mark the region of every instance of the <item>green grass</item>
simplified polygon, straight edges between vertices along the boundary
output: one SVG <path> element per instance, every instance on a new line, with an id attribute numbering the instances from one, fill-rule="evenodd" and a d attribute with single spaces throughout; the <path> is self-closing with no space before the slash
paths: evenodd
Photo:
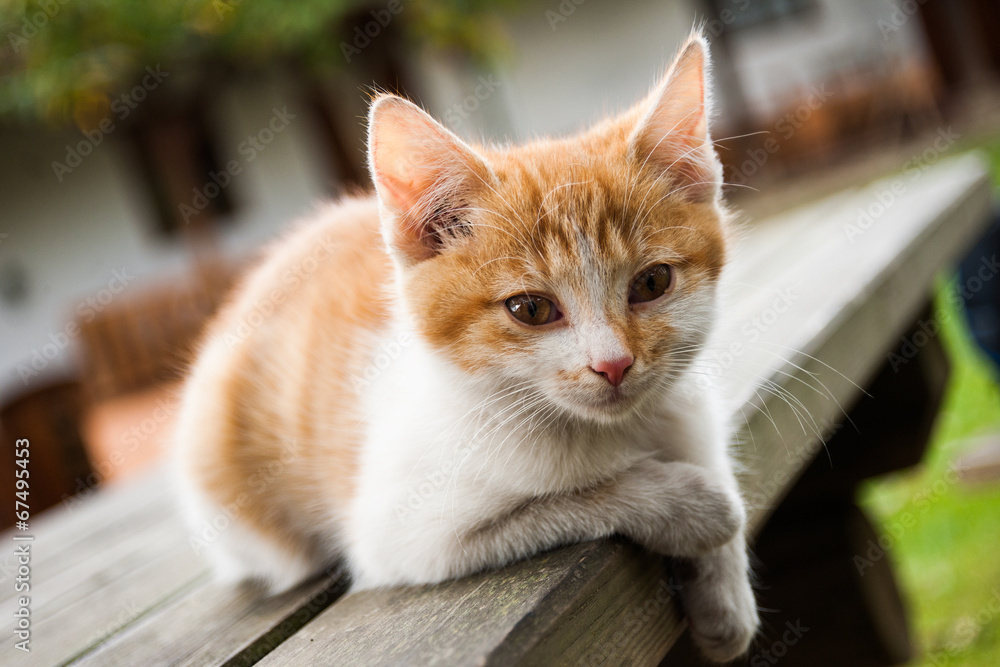
<path id="1" fill-rule="evenodd" d="M 936 314 L 942 325 L 942 339 L 952 364 L 952 375 L 924 464 L 915 469 L 869 482 L 862 488 L 861 503 L 877 527 L 889 535 L 894 528 L 898 536 L 889 552 L 911 611 L 911 624 L 920 654 L 912 665 L 1000 666 L 1000 481 L 974 487 L 957 480 L 950 466 L 976 435 L 995 433 L 1000 438 L 1000 393 L 994 368 L 971 342 L 962 315 L 944 296 L 956 283 L 942 280 L 937 287 Z M 1000 140 L 986 146 L 996 184 L 1000 185 Z"/>

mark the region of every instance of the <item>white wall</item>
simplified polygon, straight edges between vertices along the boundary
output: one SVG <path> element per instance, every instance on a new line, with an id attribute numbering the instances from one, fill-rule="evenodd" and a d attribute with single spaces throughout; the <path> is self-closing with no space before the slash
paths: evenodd
<path id="1" fill-rule="evenodd" d="M 781 109 L 789 94 L 798 88 L 806 89 L 839 69 L 885 64 L 891 54 L 911 54 L 921 58 L 927 55 L 919 17 L 913 15 L 893 29 L 886 29 L 895 2 L 891 0 L 821 0 L 814 19 L 790 20 L 777 27 L 755 27 L 732 32 L 732 49 L 735 68 L 742 82 L 749 107 L 755 112 L 766 115 Z"/>
<path id="2" fill-rule="evenodd" d="M 464 136 L 524 139 L 541 134 L 568 133 L 625 108 L 641 98 L 662 73 L 679 46 L 695 25 L 730 31 L 734 70 L 740 79 L 749 110 L 764 114 L 777 110 L 795 90 L 825 80 L 835 68 L 886 62 L 890 53 L 925 55 L 920 17 L 910 16 L 893 31 L 882 31 L 878 22 L 890 18 L 894 0 L 822 0 L 812 19 L 788 21 L 735 30 L 718 16 L 704 13 L 704 4 L 695 0 L 614 2 L 605 0 L 552 0 L 528 6 L 508 23 L 514 49 L 513 58 L 496 72 L 497 93 L 478 103 L 478 109 L 451 126 Z M 424 103 L 441 118 L 457 107 L 474 91 L 478 74 L 453 61 L 425 57 L 413 70 L 426 76 L 425 88 L 433 93 Z M 717 115 L 724 120 L 727 108 L 735 103 L 722 88 L 716 90 Z M 735 13 L 750 0 L 732 0 L 730 6 Z M 566 20 L 553 20 L 552 11 Z"/>
<path id="3" fill-rule="evenodd" d="M 495 103 L 503 105 L 508 122 L 508 132 L 514 139 L 526 139 L 536 135 L 571 132 L 614 113 L 622 111 L 648 93 L 652 84 L 662 75 L 678 47 L 690 32 L 695 22 L 695 12 L 690 1 L 639 0 L 634 2 L 606 2 L 591 0 L 575 6 L 570 0 L 551 0 L 529 6 L 509 23 L 514 45 L 513 59 L 496 75 L 503 84 Z"/>

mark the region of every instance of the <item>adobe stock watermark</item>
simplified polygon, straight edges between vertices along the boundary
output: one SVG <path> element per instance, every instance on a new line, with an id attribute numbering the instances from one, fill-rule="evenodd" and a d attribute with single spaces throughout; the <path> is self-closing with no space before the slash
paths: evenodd
<path id="1" fill-rule="evenodd" d="M 952 658 L 957 656 L 988 628 L 993 624 L 1000 613 L 1000 586 L 995 586 L 990 592 L 991 596 L 987 603 L 973 615 L 965 615 L 959 618 L 954 627 L 954 632 L 950 641 L 941 649 L 927 653 L 926 662 L 937 667 L 942 667 L 950 662 Z"/>
<path id="2" fill-rule="evenodd" d="M 120 610 L 114 619 L 109 622 L 101 629 L 94 631 L 87 640 L 86 645 L 93 646 L 117 633 L 124 628 L 140 617 L 145 610 L 141 607 L 134 600 L 129 602 L 119 601 L 118 605 Z"/>
<path id="3" fill-rule="evenodd" d="M 501 408 L 484 422 L 466 426 L 456 437 L 452 437 L 453 430 L 449 429 L 438 437 L 437 443 L 448 443 L 448 449 L 443 453 L 440 463 L 431 469 L 422 471 L 422 477 L 411 483 L 407 481 L 400 493 L 393 509 L 398 520 L 403 522 L 416 513 L 422 510 L 440 496 L 440 491 L 453 481 L 460 468 L 467 463 L 485 445 L 492 444 L 497 437 L 504 438 L 500 430 L 507 423 L 511 413 L 518 414 L 517 410 L 523 406 L 523 401 L 513 398 L 511 404 Z M 467 434 L 471 426 L 472 432 Z"/>
<path id="4" fill-rule="evenodd" d="M 565 22 L 586 0 L 561 0 L 555 10 L 551 9 L 547 9 L 544 14 L 552 31 L 556 31 L 561 23 Z"/>
<path id="5" fill-rule="evenodd" d="M 473 92 L 454 104 L 445 112 L 443 117 L 446 124 L 454 128 L 480 108 L 481 103 L 489 99 L 503 83 L 495 79 L 492 73 L 487 76 L 479 76 Z"/>
<path id="6" fill-rule="evenodd" d="M 257 468 L 245 481 L 244 488 L 235 499 L 224 505 L 218 507 L 218 511 L 210 517 L 203 518 L 193 534 L 189 535 L 188 544 L 196 555 L 200 554 L 221 536 L 232 524 L 244 509 L 250 506 L 256 499 L 261 497 L 290 464 L 298 458 L 301 446 L 297 440 L 293 439 L 284 442 L 277 458 Z"/>
<path id="7" fill-rule="evenodd" d="M 353 375 L 351 379 L 352 387 L 357 394 L 369 386 L 399 357 L 403 350 L 411 345 L 413 341 L 412 333 L 404 331 L 389 341 L 382 343 L 374 353 L 371 360 L 365 367 L 360 375 Z"/>
<path id="8" fill-rule="evenodd" d="M 346 62 L 350 64 L 353 58 L 361 54 L 382 32 L 404 8 L 403 0 L 388 0 L 384 8 L 370 10 L 372 20 L 368 21 L 362 26 L 354 26 L 352 43 L 342 41 L 339 45 Z"/>
<path id="9" fill-rule="evenodd" d="M 167 424 L 171 422 L 178 409 L 178 404 L 161 399 L 156 400 L 152 409 L 147 416 L 119 435 L 118 445 L 107 458 L 94 464 L 94 470 L 84 478 L 77 478 L 73 495 L 63 494 L 62 499 L 68 510 L 72 511 L 83 505 L 86 500 L 95 494 L 99 484 L 110 479 L 116 469 L 120 468 L 127 460 L 128 456 L 137 450 Z"/>
<path id="10" fill-rule="evenodd" d="M 852 560 L 860 576 L 864 576 L 868 570 L 885 557 L 888 552 L 892 550 L 906 532 L 918 525 L 920 518 L 929 512 L 933 504 L 939 500 L 961 480 L 955 468 L 949 467 L 942 478 L 937 480 L 927 488 L 916 494 L 912 499 L 916 511 L 905 511 L 896 519 L 882 523 L 883 532 L 875 539 L 869 539 L 865 546 L 864 553 L 855 555 Z"/>
<path id="11" fill-rule="evenodd" d="M 516 402 L 511 406 L 500 410 L 498 414 L 491 417 L 486 424 L 478 425 L 472 433 L 467 436 L 465 429 L 459 434 L 439 465 L 432 469 L 424 472 L 423 477 L 416 482 L 405 484 L 405 501 L 400 495 L 393 509 L 398 520 L 402 522 L 421 510 L 438 495 L 441 490 L 447 486 L 461 467 L 466 464 L 477 451 L 498 436 L 498 428 L 504 425 L 508 410 L 515 409 L 520 404 Z M 449 433 L 444 433 L 439 442 L 449 437 Z"/>
<path id="12" fill-rule="evenodd" d="M 601 650 L 590 657 L 584 665 L 604 665 L 611 661 L 612 656 L 630 641 L 638 631 L 662 613 L 664 609 L 682 591 L 682 585 L 671 579 L 661 578 L 650 596 L 630 609 L 617 630 L 608 640 L 602 643 Z"/>
<path id="13" fill-rule="evenodd" d="M 330 236 L 326 235 L 319 238 L 312 250 L 293 265 L 286 268 L 280 275 L 280 285 L 271 289 L 268 293 L 256 301 L 250 311 L 240 317 L 223 335 L 223 339 L 230 350 L 246 340 L 271 317 L 280 305 L 284 302 L 291 290 L 297 289 L 308 277 L 316 271 L 332 257 L 338 241 Z"/>
<path id="14" fill-rule="evenodd" d="M 889 36 L 897 32 L 919 11 L 919 6 L 925 3 L 927 0 L 904 0 L 900 3 L 894 3 L 889 14 L 888 19 L 879 19 L 876 24 L 884 40 L 888 39 Z"/>
<path id="15" fill-rule="evenodd" d="M 237 146 L 237 153 L 244 159 L 230 159 L 222 171 L 209 173 L 209 180 L 200 188 L 196 187 L 192 189 L 193 195 L 190 203 L 181 203 L 177 209 L 186 223 L 206 209 L 212 201 L 221 194 L 222 190 L 229 186 L 237 175 L 242 173 L 244 165 L 253 162 L 274 140 L 277 135 L 284 131 L 297 116 L 289 112 L 285 106 L 280 110 L 273 108 L 271 117 L 266 125 L 253 135 L 249 135 Z"/>
<path id="16" fill-rule="evenodd" d="M 954 289 L 947 290 L 945 294 L 951 309 L 927 319 L 918 321 L 916 331 L 902 337 L 898 348 L 889 352 L 886 356 L 891 368 L 895 372 L 915 358 L 921 349 L 938 335 L 942 327 L 951 317 L 951 311 L 962 309 L 966 303 L 1000 272 L 1000 261 L 994 253 L 989 257 L 983 256 L 975 273 L 967 277 L 962 284 L 956 285 Z"/>
<path id="17" fill-rule="evenodd" d="M 687 391 L 691 394 L 702 391 L 712 386 L 713 378 L 721 377 L 732 368 L 738 359 L 746 353 L 748 344 L 753 345 L 787 312 L 797 300 L 798 296 L 793 288 L 777 289 L 770 304 L 754 316 L 744 321 L 740 327 L 742 339 L 734 340 L 726 347 L 721 349 L 707 349 L 701 367 L 704 372 L 695 375 L 695 381 L 687 384 Z"/>
<path id="18" fill-rule="evenodd" d="M 757 174 L 769 160 L 771 156 L 780 151 L 782 144 L 773 135 L 778 135 L 785 141 L 789 140 L 812 118 L 814 113 L 826 103 L 832 96 L 832 92 L 827 89 L 827 84 L 823 83 L 810 89 L 806 96 L 805 101 L 793 110 L 788 112 L 774 124 L 772 136 L 767 137 L 760 148 L 746 149 L 747 159 L 740 163 L 735 173 L 731 174 L 728 181 L 738 185 L 746 184 L 749 178 Z"/>
<path id="19" fill-rule="evenodd" d="M 32 377 L 36 377 L 49 366 L 52 361 L 58 358 L 80 332 L 80 327 L 76 319 L 67 322 L 60 330 L 48 333 L 47 341 L 40 346 L 32 349 L 30 362 L 19 364 L 14 371 L 26 387 Z M 112 276 L 106 286 L 76 305 L 76 315 L 86 323 L 92 322 L 135 278 L 124 266 L 121 270 L 112 270 Z"/>
<path id="20" fill-rule="evenodd" d="M 64 162 L 52 161 L 51 166 L 58 182 L 62 182 L 65 177 L 82 164 L 83 160 L 102 144 L 106 136 L 111 134 L 116 128 L 116 123 L 109 118 L 103 118 L 93 130 L 81 130 L 84 138 L 75 144 L 67 144 Z M 109 107 L 118 121 L 124 121 L 147 97 L 149 93 L 155 89 L 171 74 L 162 70 L 159 64 L 154 67 L 146 66 L 145 73 L 138 85 L 114 99 Z"/>
<path id="21" fill-rule="evenodd" d="M 463 438 L 451 453 L 438 468 L 425 473 L 423 479 L 416 483 L 407 485 L 405 502 L 398 500 L 393 510 L 401 523 L 423 508 L 446 485 L 453 475 L 483 444 L 478 432 L 467 439 Z"/>
<path id="22" fill-rule="evenodd" d="M 795 449 L 786 449 L 785 460 L 788 465 L 779 467 L 772 472 L 768 479 L 760 481 L 755 488 L 748 489 L 745 493 L 745 500 L 748 506 L 755 509 L 774 509 L 773 499 L 781 497 L 781 492 L 792 484 L 796 478 L 796 471 L 800 470 L 816 456 L 823 448 L 843 427 L 843 423 L 829 419 L 820 421 L 814 425 L 814 431 L 802 447 Z"/>
<path id="23" fill-rule="evenodd" d="M 727 7 L 720 10 L 716 18 L 709 20 L 705 23 L 704 27 L 712 36 L 717 37 L 723 33 L 736 19 L 737 15 L 747 10 L 751 5 L 751 0 L 730 0 L 731 7 Z"/>
<path id="24" fill-rule="evenodd" d="M 905 194 L 913 183 L 920 179 L 926 170 L 935 164 L 941 157 L 962 136 L 950 127 L 939 128 L 932 144 L 922 152 L 903 163 L 902 173 L 897 178 L 874 194 L 872 202 L 866 206 L 859 207 L 855 221 L 844 226 L 844 232 L 848 240 L 853 243 L 868 230 L 888 211 L 898 198 Z"/>
<path id="25" fill-rule="evenodd" d="M 788 654 L 790 647 L 794 647 L 811 628 L 804 626 L 799 618 L 794 623 L 786 620 L 785 629 L 780 638 L 776 640 L 769 646 L 755 653 L 750 661 L 751 667 L 764 667 L 777 664 L 779 660 Z"/>
<path id="26" fill-rule="evenodd" d="M 14 53 L 20 53 L 22 49 L 26 47 L 29 41 L 35 37 L 49 22 L 53 18 L 60 13 L 62 6 L 68 4 L 71 0 L 36 0 L 35 4 L 39 10 L 31 13 L 26 12 L 22 18 L 19 32 L 8 32 L 8 40 Z"/>

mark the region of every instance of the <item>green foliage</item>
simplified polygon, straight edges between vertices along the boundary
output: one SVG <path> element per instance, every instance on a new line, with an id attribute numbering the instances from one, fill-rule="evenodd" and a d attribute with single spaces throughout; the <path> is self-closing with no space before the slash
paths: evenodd
<path id="1" fill-rule="evenodd" d="M 481 0 L 153 0 L 0 0 L 0 118 L 60 122 L 94 101 L 124 88 L 146 67 L 160 64 L 164 69 L 197 72 L 210 63 L 222 63 L 249 70 L 275 61 L 289 61 L 319 69 L 346 64 L 339 44 L 348 38 L 355 24 L 373 20 L 370 11 L 386 10 L 392 2 L 398 11 L 393 16 L 410 40 L 438 47 L 460 48 L 477 58 L 489 58 L 500 50 L 504 38 L 493 13 L 495 5 L 514 5 L 516 0 L 493 3 Z"/>

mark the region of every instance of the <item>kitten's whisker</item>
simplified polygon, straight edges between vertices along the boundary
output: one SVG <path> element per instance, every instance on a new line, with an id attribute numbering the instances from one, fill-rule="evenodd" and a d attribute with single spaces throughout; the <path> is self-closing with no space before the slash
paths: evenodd
<path id="1" fill-rule="evenodd" d="M 703 145 L 696 145 L 683 153 L 679 156 L 669 165 L 663 170 L 663 174 L 669 174 L 673 168 L 677 163 L 691 155 L 694 152 L 703 148 Z M 639 205 L 639 210 L 642 210 L 643 206 L 648 198 L 655 184 L 659 179 L 658 177 L 647 190 L 647 191 Z M 688 135 L 687 138 L 698 138 Z"/>
<path id="2" fill-rule="evenodd" d="M 508 465 L 511 459 L 527 438 L 522 438 L 511 450 L 507 458 L 504 462 L 500 469 L 501 473 L 505 472 Z M 541 414 L 546 415 L 550 414 L 558 408 L 553 405 L 549 405 L 547 409 Z M 532 412 L 527 419 L 532 419 L 538 416 L 538 413 Z M 524 422 L 522 422 L 510 432 L 512 436 L 516 431 Z M 504 443 L 500 443 L 502 448 Z"/>
<path id="3" fill-rule="evenodd" d="M 542 199 L 538 207 L 536 214 L 536 221 L 535 225 L 537 226 L 541 211 L 547 199 L 561 189 L 570 187 L 572 186 L 588 184 L 593 182 L 593 179 L 589 179 L 584 181 L 578 181 L 562 184 L 550 190 Z"/>
<path id="4" fill-rule="evenodd" d="M 764 348 L 747 346 L 751 349 L 756 349 L 762 352 L 767 352 L 815 380 L 822 388 L 825 395 L 836 403 L 841 413 L 852 426 L 857 430 L 857 427 L 847 412 L 833 393 L 826 384 L 819 379 L 818 374 L 808 371 L 796 363 L 786 358 L 774 351 Z M 807 353 L 790 347 L 775 343 L 770 344 L 783 348 L 806 357 L 822 365 L 845 380 L 865 395 L 871 397 L 869 393 L 848 377 L 825 362 Z"/>
<path id="5" fill-rule="evenodd" d="M 746 428 L 746 432 L 750 435 L 751 441 L 753 445 L 755 454 L 758 451 L 754 435 L 752 430 L 750 427 L 750 422 L 742 405 L 738 408 L 743 417 Z"/>
<path id="6" fill-rule="evenodd" d="M 494 456 L 494 454 L 498 454 L 507 440 L 517 432 L 517 428 L 524 424 L 534 413 L 534 409 L 543 402 L 541 399 L 523 405 L 518 411 L 508 417 L 491 432 L 492 437 L 482 464 L 476 474 L 473 480 L 473 485 L 477 482 L 480 474 Z M 507 427 L 513 420 L 518 418 L 527 411 L 528 416 L 509 431 L 507 435 L 499 444 L 494 447 L 493 442 L 500 430 Z"/>
<path id="7" fill-rule="evenodd" d="M 760 192 L 759 189 L 749 185 L 732 182 L 723 181 L 719 184 L 725 187 L 737 187 L 747 189 L 756 192 Z"/>
<path id="8" fill-rule="evenodd" d="M 769 134 L 773 133 L 769 130 L 760 130 L 756 131 L 743 134 L 730 136 L 716 139 L 713 140 L 713 144 L 725 141 L 736 139 L 749 137 L 764 134 Z"/>
<path id="9" fill-rule="evenodd" d="M 524 220 L 520 217 L 519 211 L 510 203 L 510 201 L 494 188 L 490 183 L 474 170 L 473 169 L 472 173 L 505 204 L 518 219 L 523 230 L 527 232 L 527 225 Z M 526 241 L 526 239 L 521 239 L 522 243 Z"/>
<path id="10" fill-rule="evenodd" d="M 506 260 L 510 260 L 516 262 L 521 261 L 520 258 L 509 256 L 499 256 L 501 257 L 496 257 L 483 263 L 480 267 L 475 270 L 472 275 L 473 279 L 483 268 L 494 262 Z"/>
<path id="11" fill-rule="evenodd" d="M 795 353 L 800 354 L 822 365 L 826 368 L 838 375 L 843 379 L 850 383 L 853 387 L 862 392 L 867 396 L 872 397 L 865 389 L 836 369 L 820 359 L 803 351 L 782 344 L 766 341 L 761 341 L 761 343 L 765 343 L 776 346 Z M 806 371 L 800 367 L 789 361 L 794 366 L 800 370 Z"/>
<path id="12" fill-rule="evenodd" d="M 468 429 L 473 423 L 466 418 L 478 410 L 477 420 L 481 418 L 486 409 L 511 396 L 523 390 L 526 386 L 530 385 L 530 381 L 525 381 L 512 387 L 507 387 L 497 392 L 491 392 L 483 399 L 469 409 L 461 416 L 453 421 L 451 425 L 435 438 L 431 440 L 417 461 L 406 480 L 408 482 L 428 451 L 437 447 L 436 446 L 451 439 L 455 428 L 460 424 L 464 424 L 462 431 L 455 440 L 459 443 L 463 442 Z M 512 406 L 504 407 L 498 414 L 501 414 Z M 446 448 L 437 448 L 442 450 L 442 457 Z M 478 432 L 473 434 L 473 438 L 477 438 Z M 441 468 L 445 464 L 441 461 Z"/>
<path id="13" fill-rule="evenodd" d="M 639 177 L 644 170 L 649 160 L 663 142 L 683 123 L 690 119 L 693 115 L 699 111 L 698 109 L 693 109 L 681 118 L 677 120 L 671 128 L 662 134 L 656 144 L 650 149 L 638 170 L 636 176 L 634 183 L 637 183 Z M 634 185 L 629 190 L 626 196 L 625 205 L 626 210 L 631 197 L 632 192 L 634 189 Z"/>
<path id="14" fill-rule="evenodd" d="M 474 481 L 478 480 L 478 476 L 490 457 L 490 447 L 495 433 L 517 415 L 521 413 L 524 407 L 540 405 L 544 399 L 536 394 L 521 397 L 517 399 L 498 414 L 498 416 L 509 409 L 517 408 L 517 413 L 505 417 L 486 432 L 478 432 L 473 436 L 476 443 L 454 469 L 452 479 L 457 481 L 461 466 L 471 459 L 473 453 L 479 449 L 482 442 L 487 444 L 485 464 L 477 471 Z M 442 505 L 442 512 L 447 503 L 447 487 L 446 496 Z M 486 438 L 491 438 L 490 442 L 486 443 Z"/>

